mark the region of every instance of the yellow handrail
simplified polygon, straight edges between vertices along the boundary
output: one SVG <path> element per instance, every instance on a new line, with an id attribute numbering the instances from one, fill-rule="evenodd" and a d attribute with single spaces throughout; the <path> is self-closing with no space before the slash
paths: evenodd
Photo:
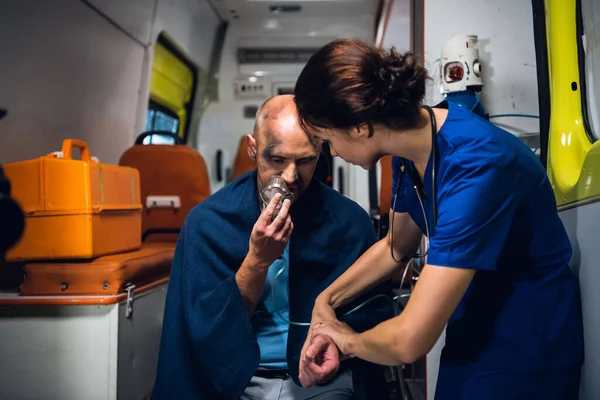
<path id="1" fill-rule="evenodd" d="M 548 157 L 548 175 L 554 189 L 558 206 L 594 197 L 600 196 L 600 142 L 591 143 L 585 129 L 582 111 L 582 102 L 579 73 L 576 13 L 576 0 L 546 0 L 545 5 L 549 64 L 551 109 Z"/>

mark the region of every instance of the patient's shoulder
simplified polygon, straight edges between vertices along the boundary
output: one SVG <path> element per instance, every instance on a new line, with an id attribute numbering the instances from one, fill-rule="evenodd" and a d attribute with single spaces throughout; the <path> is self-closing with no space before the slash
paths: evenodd
<path id="1" fill-rule="evenodd" d="M 213 229 L 218 229 L 218 224 L 221 225 L 227 221 L 231 221 L 246 209 L 244 204 L 248 202 L 249 195 L 253 190 L 253 174 L 247 173 L 229 183 L 193 207 L 186 218 L 188 225 L 196 225 L 209 226 Z M 211 222 L 212 226 L 208 225 Z"/>
<path id="2" fill-rule="evenodd" d="M 351 214 L 359 214 L 363 215 L 368 216 L 368 214 L 364 208 L 359 204 L 355 201 L 340 193 L 334 189 L 326 185 L 320 184 L 322 187 L 322 191 L 324 200 L 324 205 L 328 208 L 334 209 L 339 208 L 344 211 Z"/>
<path id="3" fill-rule="evenodd" d="M 330 187 L 320 183 L 321 187 L 322 209 L 340 222 L 340 225 L 345 226 L 347 222 L 362 229 L 366 226 L 372 225 L 371 220 L 368 213 L 361 205 Z"/>
<path id="4" fill-rule="evenodd" d="M 328 238 L 329 245 L 334 248 L 351 248 L 361 242 L 364 251 L 364 246 L 370 246 L 376 239 L 375 231 L 370 217 L 366 210 L 359 204 L 353 200 L 341 194 L 328 186 L 322 185 L 318 190 L 318 200 L 319 206 L 311 211 L 320 216 L 315 220 L 318 220 L 322 235 Z"/>

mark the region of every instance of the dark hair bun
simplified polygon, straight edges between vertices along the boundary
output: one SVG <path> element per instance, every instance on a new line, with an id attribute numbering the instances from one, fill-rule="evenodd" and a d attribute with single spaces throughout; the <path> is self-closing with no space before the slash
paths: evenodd
<path id="1" fill-rule="evenodd" d="M 412 53 L 399 54 L 395 49 L 383 50 L 369 43 L 356 39 L 345 38 L 334 40 L 317 51 L 309 60 L 298 78 L 294 91 L 296 104 L 300 118 L 304 126 L 341 129 L 356 127 L 366 123 L 370 125 L 383 124 L 392 129 L 401 129 L 415 126 L 419 123 L 420 107 L 424 97 L 427 76 L 427 72 Z"/>
<path id="2" fill-rule="evenodd" d="M 380 68 L 378 72 L 378 76 L 380 88 L 380 94 L 378 101 L 381 111 L 391 107 L 397 111 L 410 109 L 422 102 L 425 94 L 426 81 L 428 77 L 426 69 L 418 63 L 416 56 L 410 52 L 403 54 L 398 53 L 393 47 L 388 51 L 382 51 L 381 55 Z"/>

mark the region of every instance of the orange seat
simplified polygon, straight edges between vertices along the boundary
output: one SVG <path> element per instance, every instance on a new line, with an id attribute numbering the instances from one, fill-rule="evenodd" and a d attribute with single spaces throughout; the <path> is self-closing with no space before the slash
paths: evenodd
<path id="1" fill-rule="evenodd" d="M 379 200 L 380 214 L 386 218 L 389 218 L 389 213 L 391 208 L 393 172 L 392 169 L 392 156 L 385 156 L 380 159 L 381 171 L 381 180 L 379 194 Z M 399 284 L 404 273 L 404 268 L 395 272 L 391 279 Z M 409 269 L 404 280 L 404 284 L 410 283 L 412 279 L 412 270 Z M 400 233 L 394 232 L 396 239 Z M 390 224 L 388 229 L 392 229 Z"/>
<path id="2" fill-rule="evenodd" d="M 381 173 L 381 181 L 379 193 L 379 205 L 381 214 L 388 214 L 391 207 L 392 187 L 392 180 L 393 176 L 392 169 L 392 156 L 385 156 L 380 159 Z"/>
<path id="3" fill-rule="evenodd" d="M 234 162 L 231 176 L 230 180 L 233 180 L 242 175 L 256 168 L 256 161 L 250 158 L 248 154 L 248 139 L 246 135 L 243 135 L 239 142 L 238 148 Z"/>
<path id="4" fill-rule="evenodd" d="M 136 168 L 140 171 L 140 185 L 143 210 L 142 217 L 142 240 L 156 242 L 176 242 L 180 230 L 189 211 L 196 205 L 211 195 L 210 179 L 205 161 L 198 151 L 183 144 L 170 145 L 160 144 L 136 144 L 124 152 L 119 161 L 119 165 L 124 165 Z"/>

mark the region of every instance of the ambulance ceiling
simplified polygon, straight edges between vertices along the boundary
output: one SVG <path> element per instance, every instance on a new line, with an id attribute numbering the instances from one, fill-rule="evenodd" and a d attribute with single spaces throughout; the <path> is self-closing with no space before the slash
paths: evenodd
<path id="1" fill-rule="evenodd" d="M 210 0 L 218 11 L 223 19 L 228 20 L 237 20 L 241 21 L 253 18 L 324 18 L 328 17 L 343 18 L 354 18 L 364 16 L 374 16 L 377 10 L 380 0 L 314 0 L 310 1 L 284 0 L 275 1 L 269 0 Z"/>

